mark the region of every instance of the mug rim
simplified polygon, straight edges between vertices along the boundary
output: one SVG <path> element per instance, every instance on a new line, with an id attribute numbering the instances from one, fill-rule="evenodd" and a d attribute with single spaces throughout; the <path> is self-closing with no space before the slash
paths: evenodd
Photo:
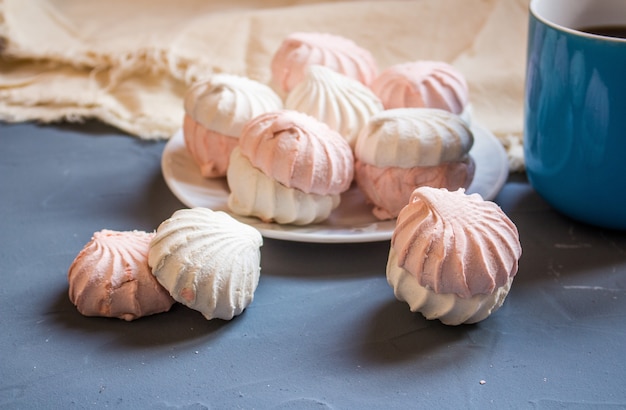
<path id="1" fill-rule="evenodd" d="M 539 1 L 546 1 L 544 0 L 531 0 L 529 6 L 529 13 L 536 19 L 542 23 L 552 28 L 572 35 L 589 39 L 597 40 L 620 43 L 626 44 L 626 38 L 613 37 L 594 34 L 578 30 L 556 23 L 545 18 L 537 13 L 535 9 L 536 5 Z"/>

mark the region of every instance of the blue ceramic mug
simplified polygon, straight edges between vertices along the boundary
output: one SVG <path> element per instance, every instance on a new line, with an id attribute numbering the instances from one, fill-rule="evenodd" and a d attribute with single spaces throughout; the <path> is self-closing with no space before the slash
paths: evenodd
<path id="1" fill-rule="evenodd" d="M 531 184 L 540 195 L 557 210 L 577 220 L 598 226 L 617 229 L 626 229 L 626 37 L 626 19 L 626 0 L 531 0 L 530 5 L 525 102 L 524 151 L 527 175 Z"/>

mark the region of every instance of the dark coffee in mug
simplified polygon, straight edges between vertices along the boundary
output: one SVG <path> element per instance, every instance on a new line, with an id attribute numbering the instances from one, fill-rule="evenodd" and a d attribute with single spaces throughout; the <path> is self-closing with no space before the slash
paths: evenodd
<path id="1" fill-rule="evenodd" d="M 579 28 L 578 30 L 584 32 L 591 34 L 609 37 L 626 38 L 626 25 L 607 25 L 605 26 L 595 26 Z"/>

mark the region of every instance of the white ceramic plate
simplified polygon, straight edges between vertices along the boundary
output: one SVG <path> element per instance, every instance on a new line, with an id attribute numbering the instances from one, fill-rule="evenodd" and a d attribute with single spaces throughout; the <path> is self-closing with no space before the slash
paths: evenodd
<path id="1" fill-rule="evenodd" d="M 167 185 L 177 198 L 188 207 L 203 207 L 227 212 L 237 219 L 256 228 L 267 238 L 304 242 L 333 243 L 348 243 L 381 241 L 390 239 L 395 226 L 395 220 L 378 221 L 371 212 L 371 207 L 365 204 L 363 196 L 357 188 L 352 188 L 343 194 L 339 207 L 333 211 L 328 219 L 322 223 L 305 226 L 283 225 L 272 223 L 265 223 L 255 218 L 238 216 L 229 211 L 227 204 L 229 190 L 225 178 L 217 179 L 207 179 L 202 177 L 196 164 L 189 155 L 186 149 L 182 131 L 178 131 L 166 144 L 162 158 L 162 172 Z M 487 200 L 493 199 L 501 189 L 508 176 L 508 163 L 506 153 L 502 145 L 491 132 L 475 124 L 472 128 L 475 139 L 474 144 L 470 152 L 476 163 L 475 177 L 467 192 L 480 194 Z"/>

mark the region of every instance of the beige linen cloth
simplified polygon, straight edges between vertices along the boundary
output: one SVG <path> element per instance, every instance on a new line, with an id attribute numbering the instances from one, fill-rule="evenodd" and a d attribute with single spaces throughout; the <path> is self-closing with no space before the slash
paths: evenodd
<path id="1" fill-rule="evenodd" d="M 182 125 L 184 93 L 191 83 L 216 72 L 234 73 L 269 83 L 271 58 L 285 36 L 295 31 L 320 31 L 346 36 L 373 53 L 380 71 L 393 64 L 418 60 L 440 60 L 453 64 L 467 77 L 475 120 L 490 129 L 507 149 L 512 170 L 523 170 L 522 137 L 523 91 L 528 0 L 407 0 L 403 1 L 259 0 L 0 0 L 0 119 L 6 121 L 38 120 L 44 122 L 97 118 L 141 138 L 152 139 L 170 138 Z"/>

